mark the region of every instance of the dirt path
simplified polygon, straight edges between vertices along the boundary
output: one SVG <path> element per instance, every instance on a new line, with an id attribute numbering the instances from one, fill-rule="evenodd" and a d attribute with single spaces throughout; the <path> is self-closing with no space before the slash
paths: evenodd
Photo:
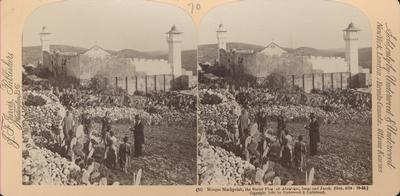
<path id="1" fill-rule="evenodd" d="M 371 126 L 354 123 L 352 124 L 325 124 L 320 127 L 321 141 L 319 145 L 319 154 L 316 156 L 307 156 L 307 171 L 314 167 L 316 172 L 315 177 L 314 184 L 334 185 L 347 184 L 352 184 L 363 185 L 372 184 L 372 161 Z M 284 178 L 293 180 L 297 184 L 305 184 L 305 173 L 300 172 L 293 169 L 284 168 L 277 163 L 275 170 Z M 288 123 L 287 126 L 292 131 L 291 133 L 296 139 L 299 134 L 303 135 L 307 146 L 309 141 L 308 132 L 303 128 L 305 123 Z M 276 128 L 276 124 L 274 122 L 269 124 L 269 127 Z"/>
<path id="2" fill-rule="evenodd" d="M 131 165 L 127 174 L 125 174 L 118 169 L 109 169 L 108 174 L 108 181 L 117 181 L 124 185 L 128 185 L 132 184 L 132 179 L 133 173 L 141 169 L 143 170 L 141 182 L 142 185 L 160 185 L 183 184 L 185 185 L 196 184 L 196 150 L 197 146 L 196 135 L 196 128 L 173 125 L 171 126 L 155 126 L 145 127 L 145 135 L 144 156 L 140 157 L 132 157 Z M 129 124 L 113 124 L 112 127 L 119 141 L 122 141 L 123 137 L 128 136 L 129 138 L 129 143 L 133 146 L 133 134 L 128 130 Z M 100 155 L 104 152 L 104 145 L 101 143 L 95 154 Z M 94 127 L 95 130 L 100 130 L 101 126 L 100 124 L 95 124 Z M 96 131 L 93 134 L 99 137 L 100 133 Z"/>

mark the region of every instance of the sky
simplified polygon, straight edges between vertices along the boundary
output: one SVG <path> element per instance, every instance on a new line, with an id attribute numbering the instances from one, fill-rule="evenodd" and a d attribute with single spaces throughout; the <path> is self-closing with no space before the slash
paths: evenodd
<path id="1" fill-rule="evenodd" d="M 51 34 L 51 44 L 61 44 L 89 48 L 96 44 L 106 49 L 113 50 L 130 49 L 134 49 L 142 51 L 160 51 L 167 50 L 166 33 L 174 23 L 178 29 L 183 32 L 182 37 L 182 49 L 194 49 L 197 47 L 196 40 L 196 29 L 190 16 L 179 8 L 165 4 L 140 0 L 65 0 L 67 1 L 53 3 L 43 6 L 34 11 L 26 20 L 23 31 L 23 46 L 35 46 L 40 45 L 40 39 L 39 35 L 44 25 Z"/>
<path id="2" fill-rule="evenodd" d="M 265 46 L 272 41 L 283 47 L 289 47 L 293 48 L 302 47 L 311 47 L 321 49 L 340 49 L 345 47 L 344 43 L 342 30 L 346 28 L 351 21 L 360 29 L 359 38 L 359 47 L 371 47 L 371 32 L 368 18 L 359 10 L 349 5 L 329 0 L 243 0 L 243 1 L 226 4 L 213 9 L 202 19 L 199 32 L 199 44 L 209 44 L 216 43 L 216 29 L 221 22 L 228 31 L 227 36 L 227 42 L 241 42 Z"/>

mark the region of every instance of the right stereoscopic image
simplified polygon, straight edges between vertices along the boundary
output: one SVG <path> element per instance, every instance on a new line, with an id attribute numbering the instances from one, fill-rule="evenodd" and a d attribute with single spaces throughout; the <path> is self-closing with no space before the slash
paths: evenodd
<path id="1" fill-rule="evenodd" d="M 202 20 L 199 30 L 198 63 L 199 96 L 198 94 L 198 184 L 203 185 L 372 185 L 371 102 L 371 31 L 368 19 L 361 11 L 349 5 L 335 2 L 318 0 L 309 1 L 269 0 L 255 0 L 225 4 L 210 11 Z"/>

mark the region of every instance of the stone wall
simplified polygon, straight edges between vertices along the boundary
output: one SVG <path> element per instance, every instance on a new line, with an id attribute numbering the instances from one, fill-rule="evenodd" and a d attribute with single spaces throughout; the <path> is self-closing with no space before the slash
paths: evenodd
<path id="1" fill-rule="evenodd" d="M 62 75 L 71 76 L 77 75 L 80 71 L 79 60 L 79 55 L 75 53 L 56 53 L 58 52 L 50 53 L 44 50 L 43 55 L 43 66 L 49 69 L 49 71 L 53 73 L 54 76 Z"/>
<path id="2" fill-rule="evenodd" d="M 290 75 L 296 75 L 314 72 L 312 65 L 305 57 L 301 56 L 297 56 L 288 54 L 284 54 L 280 56 L 274 55 L 272 56 L 261 53 L 248 52 L 234 51 L 228 52 L 220 52 L 220 64 L 224 66 L 232 74 L 246 74 L 251 75 L 257 77 L 265 77 L 272 73 L 282 73 Z"/>
<path id="3" fill-rule="evenodd" d="M 313 69 L 316 70 L 321 70 L 326 73 L 346 72 L 349 72 L 347 63 L 344 58 L 338 57 L 330 57 L 312 56 L 308 56 L 304 58 L 310 63 L 311 63 Z"/>

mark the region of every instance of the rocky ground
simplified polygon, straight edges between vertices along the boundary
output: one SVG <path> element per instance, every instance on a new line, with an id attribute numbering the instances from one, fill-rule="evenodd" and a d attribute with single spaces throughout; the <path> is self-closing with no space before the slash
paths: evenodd
<path id="1" fill-rule="evenodd" d="M 303 135 L 308 145 L 308 133 L 304 128 L 309 113 L 314 112 L 322 122 L 320 130 L 321 134 L 320 152 L 317 156 L 307 157 L 306 172 L 314 168 L 315 176 L 313 183 L 326 185 L 339 184 L 372 184 L 371 137 L 370 111 L 357 112 L 351 108 L 334 111 L 327 111 L 317 107 L 302 105 L 284 105 L 274 104 L 267 106 L 254 104 L 249 107 L 250 116 L 254 121 L 254 115 L 262 108 L 270 116 L 269 128 L 276 129 L 274 118 L 283 108 L 289 119 L 288 126 L 291 135 L 296 139 L 299 134 Z M 198 109 L 199 121 L 198 136 L 199 140 L 198 157 L 198 172 L 199 184 L 206 185 L 235 185 L 258 184 L 306 184 L 305 179 L 306 174 L 291 168 L 282 167 L 279 163 L 272 160 L 263 165 L 257 167 L 241 159 L 238 155 L 228 136 L 230 125 L 236 122 L 242 107 L 231 93 L 224 89 L 200 89 L 199 94 L 199 102 Z"/>
<path id="2" fill-rule="evenodd" d="M 142 168 L 142 175 L 141 184 L 153 185 L 180 184 L 196 184 L 196 126 L 196 113 L 190 108 L 176 109 L 160 104 L 153 104 L 158 108 L 151 111 L 122 106 L 100 107 L 93 106 L 85 108 L 93 115 L 95 121 L 93 134 L 96 141 L 100 141 L 100 120 L 104 115 L 106 111 L 110 111 L 112 120 L 112 129 L 116 134 L 117 138 L 121 141 L 124 136 L 130 136 L 130 141 L 133 141 L 132 134 L 127 131 L 130 120 L 136 114 L 140 114 L 146 122 L 144 156 L 132 159 L 129 171 L 126 175 L 117 168 L 108 168 L 103 164 L 101 159 L 96 159 L 92 165 L 82 168 L 58 154 L 56 146 L 56 130 L 65 114 L 65 108 L 52 92 L 44 90 L 36 90 L 32 91 L 24 91 L 24 101 L 23 154 L 23 184 L 65 185 L 95 184 L 102 185 L 125 185 L 133 183 L 133 173 Z M 104 146 L 97 145 L 94 157 L 100 157 L 104 150 Z M 73 109 L 73 113 L 76 117 L 80 115 L 84 109 L 82 105 Z"/>

